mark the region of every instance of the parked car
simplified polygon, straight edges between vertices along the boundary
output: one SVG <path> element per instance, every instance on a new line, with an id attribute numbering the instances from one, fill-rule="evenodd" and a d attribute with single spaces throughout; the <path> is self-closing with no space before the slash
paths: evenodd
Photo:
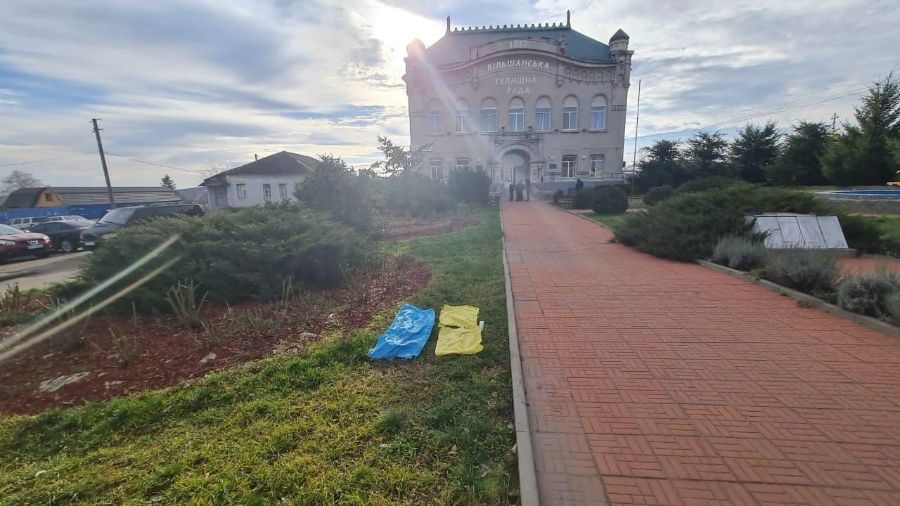
<path id="1" fill-rule="evenodd" d="M 7 225 L 0 224 L 0 262 L 13 258 L 25 256 L 36 256 L 42 258 L 49 256 L 51 252 L 52 246 L 50 238 L 43 234 L 23 231 Z"/>
<path id="2" fill-rule="evenodd" d="M 8 221 L 8 224 L 13 227 L 22 230 L 29 230 L 34 226 L 41 223 L 52 222 L 76 220 L 87 220 L 84 217 L 76 215 L 62 215 L 60 216 L 50 216 L 28 217 L 24 217 L 14 218 Z"/>
<path id="3" fill-rule="evenodd" d="M 201 216 L 205 213 L 199 204 L 151 204 L 151 205 L 124 207 L 111 210 L 99 220 L 81 233 L 81 244 L 84 249 L 94 249 L 104 240 L 114 238 L 118 231 L 137 222 L 158 217 L 176 215 Z"/>
<path id="4" fill-rule="evenodd" d="M 61 250 L 65 252 L 73 252 L 77 250 L 80 244 L 81 233 L 92 226 L 95 222 L 81 218 L 74 220 L 41 223 L 33 226 L 30 230 L 32 232 L 45 234 L 50 238 L 53 249 Z"/>

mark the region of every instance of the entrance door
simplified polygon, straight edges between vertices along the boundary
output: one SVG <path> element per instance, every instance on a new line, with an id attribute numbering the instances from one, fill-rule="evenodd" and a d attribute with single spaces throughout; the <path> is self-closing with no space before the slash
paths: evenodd
<path id="1" fill-rule="evenodd" d="M 527 178 L 527 173 L 525 167 L 521 165 L 516 165 L 513 170 L 515 183 L 522 181 L 524 182 Z"/>

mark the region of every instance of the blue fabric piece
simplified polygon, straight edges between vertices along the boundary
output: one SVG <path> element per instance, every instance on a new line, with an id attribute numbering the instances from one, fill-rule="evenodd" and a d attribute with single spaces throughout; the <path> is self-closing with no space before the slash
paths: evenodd
<path id="1" fill-rule="evenodd" d="M 435 323 L 435 313 L 433 309 L 421 309 L 405 303 L 398 312 L 393 322 L 387 330 L 379 336 L 375 345 L 369 352 L 368 356 L 373 359 L 389 359 L 396 358 L 411 359 L 419 355 L 427 342 L 430 336 Z"/>

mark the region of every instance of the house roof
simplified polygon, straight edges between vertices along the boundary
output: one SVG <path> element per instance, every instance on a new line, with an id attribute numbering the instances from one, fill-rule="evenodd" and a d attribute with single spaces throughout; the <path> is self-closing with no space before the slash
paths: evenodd
<path id="1" fill-rule="evenodd" d="M 15 190 L 9 194 L 3 204 L 3 208 L 29 208 L 33 206 L 39 194 L 45 188 L 41 187 L 36 187 L 34 188 L 20 188 Z"/>
<path id="2" fill-rule="evenodd" d="M 14 208 L 32 208 L 41 191 L 48 189 L 58 196 L 63 205 L 77 205 L 108 204 L 107 187 L 35 187 L 33 188 L 20 188 L 11 193 L 2 207 L 7 209 Z M 181 200 L 173 191 L 160 187 L 112 187 L 115 204 L 169 202 L 177 202 Z"/>
<path id="3" fill-rule="evenodd" d="M 205 186 L 226 184 L 225 176 L 236 175 L 294 175 L 307 173 L 319 166 L 320 161 L 308 156 L 285 151 L 281 151 L 246 164 L 219 173 L 204 180 L 200 186 Z"/>
<path id="4" fill-rule="evenodd" d="M 546 25 L 539 25 L 462 29 L 456 29 L 446 32 L 444 36 L 434 44 L 426 49 L 426 56 L 433 65 L 441 66 L 469 61 L 470 55 L 470 48 L 488 43 L 499 39 L 515 37 L 535 37 L 547 39 L 554 42 L 564 38 L 566 43 L 565 56 L 576 60 L 599 63 L 612 62 L 608 45 L 598 41 L 564 25 Z"/>

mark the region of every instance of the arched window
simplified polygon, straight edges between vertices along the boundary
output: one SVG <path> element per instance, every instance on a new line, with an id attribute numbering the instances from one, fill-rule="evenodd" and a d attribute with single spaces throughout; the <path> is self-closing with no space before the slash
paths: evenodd
<path id="1" fill-rule="evenodd" d="M 568 131 L 574 131 L 578 129 L 578 99 L 574 96 L 570 95 L 565 98 L 563 105 L 563 116 L 562 129 Z"/>
<path id="2" fill-rule="evenodd" d="M 591 110 L 591 129 L 598 130 L 606 129 L 606 122 L 607 100 L 605 96 L 601 95 L 597 95 L 592 99 Z"/>
<path id="3" fill-rule="evenodd" d="M 498 113 L 497 104 L 495 100 L 491 98 L 487 98 L 483 100 L 481 107 L 481 132 L 496 132 L 498 129 Z"/>
<path id="4" fill-rule="evenodd" d="M 427 130 L 429 134 L 440 134 L 444 133 L 442 108 L 439 102 L 435 100 L 431 100 L 428 105 L 426 116 Z"/>
<path id="5" fill-rule="evenodd" d="M 456 104 L 455 119 L 455 133 L 465 133 L 469 131 L 469 106 L 468 102 L 462 99 L 459 99 Z"/>
<path id="6" fill-rule="evenodd" d="M 576 173 L 577 163 L 577 155 L 564 155 L 562 159 L 561 176 L 567 178 L 571 178 L 575 177 Z"/>
<path id="7" fill-rule="evenodd" d="M 522 99 L 518 97 L 515 97 L 510 100 L 508 118 L 508 127 L 510 131 L 519 132 L 524 130 L 524 113 L 525 115 L 524 103 Z"/>
<path id="8" fill-rule="evenodd" d="M 551 128 L 551 103 L 549 97 L 543 96 L 537 99 L 535 111 L 535 130 L 540 131 L 549 131 Z"/>

